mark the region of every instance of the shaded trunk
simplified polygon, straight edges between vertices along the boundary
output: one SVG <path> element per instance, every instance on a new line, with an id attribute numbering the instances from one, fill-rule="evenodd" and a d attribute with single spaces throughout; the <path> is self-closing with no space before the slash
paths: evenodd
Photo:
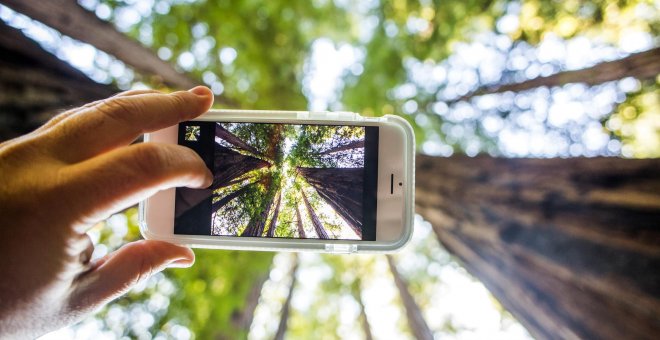
<path id="1" fill-rule="evenodd" d="M 660 159 L 634 160 L 614 158 L 534 159 L 496 159 L 488 157 L 469 158 L 465 157 L 438 158 L 426 156 L 417 156 L 416 208 L 418 212 L 431 222 L 440 241 L 450 252 L 459 258 L 470 272 L 482 281 L 506 308 L 538 339 L 571 338 L 619 339 L 624 338 L 651 338 L 660 333 L 660 234 Z"/>
<path id="2" fill-rule="evenodd" d="M 346 144 L 337 146 L 324 151 L 319 153 L 319 155 L 324 155 L 332 153 L 354 149 L 359 148 L 363 148 L 364 146 L 364 139 L 360 139 Z"/>
<path id="3" fill-rule="evenodd" d="M 303 224 L 301 216 L 299 209 L 298 204 L 296 204 L 296 208 L 297 226 L 298 234 L 299 238 L 306 238 L 305 232 L 303 226 Z"/>
<path id="4" fill-rule="evenodd" d="M 363 192 L 364 168 L 310 168 L 298 167 L 297 170 L 311 186 L 315 188 L 317 192 L 346 222 L 361 239 L 362 235 L 363 209 Z"/>
<path id="5" fill-rule="evenodd" d="M 214 165 L 215 173 L 212 188 L 217 189 L 228 185 L 237 178 L 251 171 L 270 166 L 268 162 L 255 157 L 244 155 L 216 143 L 215 146 Z"/>
<path id="6" fill-rule="evenodd" d="M 582 83 L 591 86 L 628 77 L 632 77 L 643 80 L 655 78 L 660 72 L 660 47 L 646 51 L 629 55 L 629 56 L 618 60 L 600 63 L 588 68 L 577 70 L 560 72 L 549 76 L 535 78 L 518 83 L 489 86 L 481 88 L 473 92 L 467 94 L 455 100 L 448 102 L 449 105 L 461 101 L 466 101 L 478 96 L 489 94 L 508 92 L 520 92 L 543 86 L 548 87 L 561 86 L 570 83 Z"/>
<path id="7" fill-rule="evenodd" d="M 419 340 L 433 340 L 433 333 L 427 324 L 419 307 L 410 293 L 406 281 L 400 274 L 397 269 L 392 256 L 386 254 L 387 261 L 396 286 L 398 290 L 406 312 L 408 324 L 415 338 Z"/>
<path id="8" fill-rule="evenodd" d="M 360 323 L 364 333 L 365 340 L 373 340 L 373 335 L 371 331 L 371 327 L 367 317 L 364 302 L 361 295 L 361 281 L 358 277 L 353 283 L 351 287 L 351 293 L 353 297 L 358 304 L 360 308 Z"/>
<path id="9" fill-rule="evenodd" d="M 311 206 L 309 202 L 306 194 L 301 190 L 302 195 L 306 208 L 311 219 L 315 230 L 317 234 L 320 239 L 329 239 L 327 232 L 323 226 L 315 212 Z"/>
<path id="10" fill-rule="evenodd" d="M 244 332 L 247 334 L 253 321 L 255 311 L 260 299 L 262 287 L 269 276 L 268 277 L 269 272 L 265 272 L 255 278 L 245 301 L 244 309 L 236 311 L 232 314 L 232 324 L 235 328 Z"/>
<path id="11" fill-rule="evenodd" d="M 228 195 L 225 196 L 220 199 L 212 204 L 212 212 L 216 212 L 234 199 L 244 193 L 250 188 L 256 184 L 257 182 L 253 183 L 250 183 L 234 191 Z"/>
<path id="12" fill-rule="evenodd" d="M 240 149 L 241 149 L 261 158 L 265 158 L 264 157 L 261 152 L 241 139 L 223 127 L 218 123 L 215 127 L 215 136 L 224 140 L 228 143 Z"/>
<path id="13" fill-rule="evenodd" d="M 290 314 L 290 308 L 294 290 L 296 285 L 296 275 L 299 265 L 298 257 L 294 252 L 293 257 L 293 265 L 290 272 L 291 282 L 285 302 L 282 307 L 280 319 L 276 333 L 273 339 L 276 340 L 283 340 L 286 332 L 287 328 L 288 319 Z"/>
<path id="14" fill-rule="evenodd" d="M 282 192 L 278 193 L 275 209 L 273 215 L 269 224 L 269 228 L 267 232 L 267 236 L 270 237 L 274 237 L 274 234 L 278 217 L 281 203 L 281 193 Z"/>
<path id="15" fill-rule="evenodd" d="M 274 194 L 270 194 L 269 197 L 265 197 L 261 206 L 261 210 L 254 216 L 252 216 L 247 226 L 240 236 L 251 237 L 260 237 L 263 235 L 267 218 L 274 200 Z M 266 190 L 270 190 L 270 184 L 266 186 Z"/>
<path id="16" fill-rule="evenodd" d="M 35 129 L 57 114 L 59 110 L 81 105 L 90 102 L 111 96 L 117 91 L 113 86 L 97 83 L 75 68 L 43 49 L 38 44 L 27 37 L 20 31 L 5 24 L 0 19 L 0 142 L 12 138 L 28 133 Z"/>

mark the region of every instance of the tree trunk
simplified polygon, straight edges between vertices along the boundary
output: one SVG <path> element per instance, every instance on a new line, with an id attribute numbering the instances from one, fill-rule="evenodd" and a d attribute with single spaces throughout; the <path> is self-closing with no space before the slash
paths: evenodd
<path id="1" fill-rule="evenodd" d="M 264 158 L 263 154 L 255 148 L 244 141 L 223 127 L 219 124 L 216 124 L 215 131 L 215 136 L 224 140 L 228 143 L 240 149 L 241 149 L 261 158 Z"/>
<path id="2" fill-rule="evenodd" d="M 340 145 L 321 152 L 320 151 L 319 155 L 324 155 L 332 153 L 354 149 L 359 148 L 363 148 L 364 146 L 364 139 L 360 139 L 360 140 L 353 141 L 346 144 Z"/>
<path id="3" fill-rule="evenodd" d="M 247 334 L 248 333 L 254 317 L 254 313 L 258 304 L 260 298 L 263 285 L 268 278 L 268 271 L 263 274 L 255 278 L 252 286 L 245 302 L 245 305 L 243 309 L 239 311 L 235 311 L 232 315 L 232 323 L 235 329 L 242 330 Z"/>
<path id="4" fill-rule="evenodd" d="M 96 83 L 81 72 L 43 49 L 36 43 L 24 35 L 17 29 L 7 26 L 0 19 L 0 142 L 12 138 L 28 133 L 35 129 L 57 114 L 59 110 L 76 106 L 111 96 L 118 91 L 113 86 Z"/>
<path id="5" fill-rule="evenodd" d="M 296 208 L 297 226 L 298 234 L 299 238 L 306 238 L 305 232 L 303 226 L 302 220 L 297 202 L 296 204 Z"/>
<path id="6" fill-rule="evenodd" d="M 285 302 L 282 307 L 280 319 L 276 333 L 273 339 L 276 340 L 283 340 L 286 332 L 287 328 L 288 319 L 290 314 L 290 308 L 294 290 L 296 283 L 296 275 L 299 265 L 298 257 L 294 252 L 293 257 L 293 265 L 290 272 L 291 282 Z"/>
<path id="7" fill-rule="evenodd" d="M 235 179 L 251 171 L 270 166 L 268 162 L 251 156 L 243 155 L 226 147 L 220 145 L 216 143 L 215 145 L 214 166 L 215 171 L 214 182 L 212 186 L 215 189 L 227 186 L 230 183 Z"/>
<path id="8" fill-rule="evenodd" d="M 628 77 L 632 77 L 643 80 L 655 78 L 660 72 L 660 47 L 646 51 L 629 55 L 629 56 L 618 60 L 600 63 L 588 68 L 577 70 L 560 72 L 549 76 L 535 78 L 518 83 L 489 86 L 483 87 L 447 103 L 452 104 L 461 101 L 466 101 L 478 96 L 489 94 L 501 93 L 509 91 L 514 92 L 520 92 L 543 86 L 548 87 L 561 86 L 570 83 L 582 83 L 592 86 Z"/>
<path id="9" fill-rule="evenodd" d="M 270 237 L 274 237 L 274 234 L 278 217 L 281 203 L 281 193 L 282 192 L 278 193 L 275 209 L 273 215 L 269 224 L 269 228 L 267 232 L 267 236 Z"/>
<path id="10" fill-rule="evenodd" d="M 252 216 L 247 226 L 240 236 L 251 237 L 260 237 L 263 235 L 267 218 L 274 200 L 274 194 L 270 194 L 269 197 L 265 197 L 261 206 L 261 210 L 256 216 Z M 266 190 L 271 190 L 268 186 Z"/>
<path id="11" fill-rule="evenodd" d="M 361 295 L 362 288 L 361 285 L 361 280 L 358 276 L 354 281 L 351 286 L 351 293 L 353 297 L 358 304 L 360 308 L 360 323 L 364 332 L 365 340 L 373 340 L 373 335 L 371 331 L 371 327 L 367 317 L 364 302 Z"/>
<path id="12" fill-rule="evenodd" d="M 433 340 L 433 333 L 427 324 L 419 307 L 410 293 L 406 281 L 400 274 L 397 269 L 392 256 L 386 254 L 387 261 L 395 283 L 398 290 L 405 309 L 409 326 L 415 338 L 419 340 Z"/>
<path id="13" fill-rule="evenodd" d="M 311 206 L 309 202 L 306 194 L 301 190 L 304 202 L 311 220 L 313 224 L 315 230 L 317 234 L 319 239 L 329 239 L 327 232 L 320 221 L 318 217 Z"/>
<path id="14" fill-rule="evenodd" d="M 220 199 L 212 204 L 212 212 L 214 213 L 216 212 L 231 201 L 245 192 L 257 182 L 253 183 L 250 183 L 245 185 L 237 190 L 234 191 L 228 195 L 225 196 Z"/>
<path id="15" fill-rule="evenodd" d="M 364 168 L 308 168 L 298 167 L 297 170 L 311 186 L 315 188 L 317 192 L 347 223 L 360 239 L 362 236 L 363 208 L 363 192 Z"/>
<path id="16" fill-rule="evenodd" d="M 469 158 L 463 157 L 442 158 L 417 156 L 416 211 L 430 221 L 441 243 L 464 263 L 467 269 L 484 283 L 506 308 L 524 324 L 533 336 L 540 339 L 575 338 L 619 339 L 623 338 L 650 339 L 660 334 L 660 245 L 660 159 L 634 160 L 611 158 L 537 159 L 496 159 L 488 157 Z"/>

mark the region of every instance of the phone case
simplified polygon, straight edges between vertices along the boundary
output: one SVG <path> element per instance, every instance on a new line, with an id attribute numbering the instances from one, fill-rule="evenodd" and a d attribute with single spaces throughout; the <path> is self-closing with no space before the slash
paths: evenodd
<path id="1" fill-rule="evenodd" d="M 388 125 L 398 127 L 404 135 L 404 165 L 402 171 L 402 176 L 409 185 L 405 186 L 404 200 L 403 232 L 401 238 L 393 242 L 351 240 L 301 239 L 254 237 L 183 235 L 179 234 L 157 235 L 150 230 L 147 224 L 147 210 L 149 199 L 139 203 L 139 224 L 141 233 L 145 239 L 156 239 L 178 244 L 201 248 L 207 248 L 264 251 L 306 251 L 332 253 L 390 253 L 402 248 L 411 238 L 413 229 L 414 213 L 414 179 L 415 143 L 414 132 L 410 124 L 403 118 L 393 115 L 387 115 L 380 117 L 364 117 L 354 112 L 319 112 L 297 111 L 233 110 L 212 110 L 194 120 L 199 121 L 238 122 L 344 125 Z M 144 139 L 146 143 L 151 140 L 151 134 L 146 134 Z"/>

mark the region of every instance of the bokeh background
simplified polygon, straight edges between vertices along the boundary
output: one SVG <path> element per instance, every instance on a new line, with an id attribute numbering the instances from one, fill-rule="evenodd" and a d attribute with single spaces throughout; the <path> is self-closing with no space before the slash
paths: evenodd
<path id="1" fill-rule="evenodd" d="M 660 156 L 660 77 L 622 77 L 590 86 L 580 83 L 487 93 L 501 83 L 524 83 L 529 79 L 583 69 L 586 83 L 592 66 L 659 47 L 660 3 L 656 0 L 607 1 L 423 0 L 363 1 L 333 0 L 292 1 L 154 0 L 81 0 L 79 4 L 153 51 L 159 57 L 212 89 L 219 99 L 215 106 L 250 109 L 331 110 L 355 111 L 367 116 L 398 114 L 415 127 L 418 152 L 435 156 L 487 154 L 504 157 L 597 157 L 654 158 Z M 405 250 L 388 261 L 387 257 L 196 250 L 197 262 L 191 269 L 171 269 L 159 273 L 83 322 L 48 335 L 43 339 L 80 338 L 199 339 L 274 338 L 283 319 L 288 339 L 397 339 L 414 337 L 403 303 L 412 297 L 436 338 L 475 339 L 525 339 L 531 336 L 503 307 L 442 248 L 427 222 L 417 216 L 413 241 Z M 140 88 L 170 89 L 156 76 L 142 74 L 97 48 L 70 38 L 0 4 L 0 19 L 94 80 L 121 90 Z M 92 229 L 96 259 L 139 237 L 136 208 L 115 215 Z M 396 283 L 398 277 L 406 281 L 408 296 Z"/>

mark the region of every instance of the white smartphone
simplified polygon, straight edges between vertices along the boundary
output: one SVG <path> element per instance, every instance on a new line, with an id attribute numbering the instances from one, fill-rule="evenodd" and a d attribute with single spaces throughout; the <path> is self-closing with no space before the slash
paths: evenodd
<path id="1" fill-rule="evenodd" d="M 334 253 L 357 253 L 392 252 L 404 246 L 411 237 L 413 225 L 414 179 L 414 134 L 410 125 L 399 116 L 365 117 L 349 112 L 246 111 L 238 110 L 213 110 L 195 119 L 145 136 L 145 142 L 181 144 L 197 152 L 214 175 L 214 183 L 207 189 L 176 188 L 159 192 L 140 204 L 140 228 L 144 237 L 197 247 L 231 249 L 286 251 L 316 251 Z"/>

